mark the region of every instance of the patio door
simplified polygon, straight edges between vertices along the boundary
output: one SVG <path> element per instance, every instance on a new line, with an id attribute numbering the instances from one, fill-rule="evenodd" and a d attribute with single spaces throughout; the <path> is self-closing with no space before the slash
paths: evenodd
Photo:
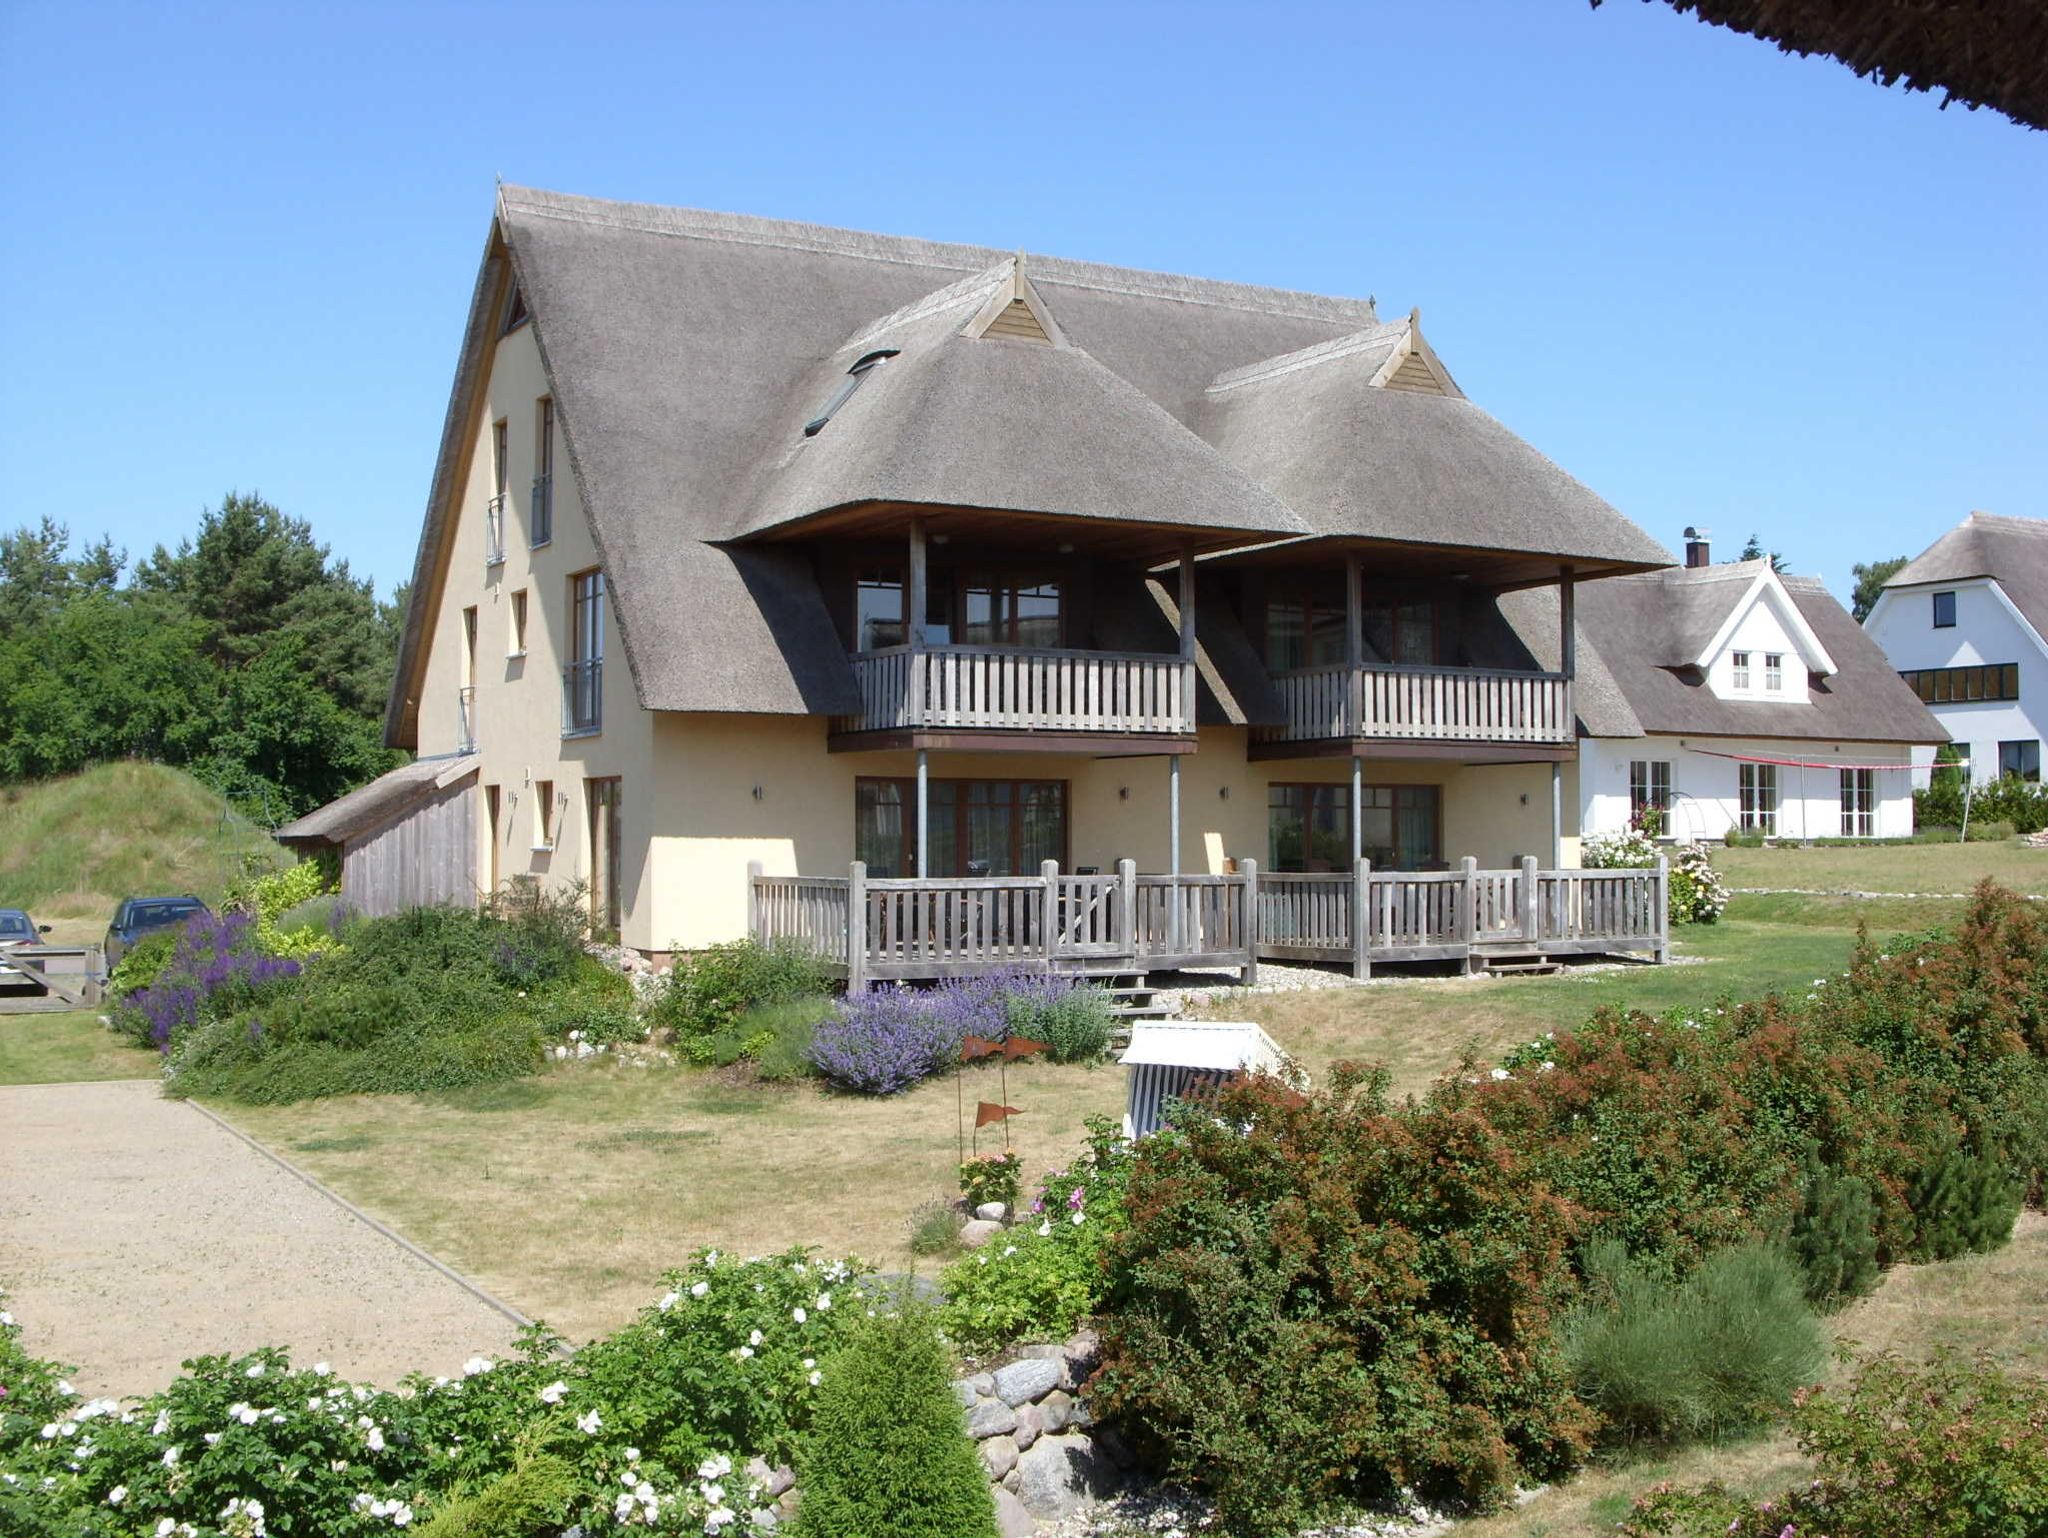
<path id="1" fill-rule="evenodd" d="M 1064 781 L 933 778 L 928 781 L 928 876 L 938 878 L 1035 874 L 1044 860 L 1067 861 L 1067 786 Z M 855 852 L 873 877 L 916 876 L 916 780 L 909 778 L 863 777 L 856 781 Z"/>

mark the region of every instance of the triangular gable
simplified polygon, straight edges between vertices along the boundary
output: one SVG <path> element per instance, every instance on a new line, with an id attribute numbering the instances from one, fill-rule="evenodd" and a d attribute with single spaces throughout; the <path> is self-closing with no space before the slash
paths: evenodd
<path id="1" fill-rule="evenodd" d="M 1462 398 L 1462 393 L 1422 335 L 1419 308 L 1410 311 L 1405 333 L 1370 382 L 1375 386 L 1398 391 Z"/>
<path id="2" fill-rule="evenodd" d="M 1757 604 L 1767 604 L 1792 640 L 1809 672 L 1829 677 L 1840 670 L 1775 572 L 1766 563 L 1736 602 L 1698 655 L 1688 660 L 1690 665 L 1706 670 L 1727 646 L 1743 619 Z"/>
<path id="3" fill-rule="evenodd" d="M 1014 260 L 1007 280 L 998 284 L 960 333 L 969 338 L 999 337 L 1063 347 L 1067 344 L 1053 316 L 1024 273 L 1024 260 L 1021 253 Z"/>

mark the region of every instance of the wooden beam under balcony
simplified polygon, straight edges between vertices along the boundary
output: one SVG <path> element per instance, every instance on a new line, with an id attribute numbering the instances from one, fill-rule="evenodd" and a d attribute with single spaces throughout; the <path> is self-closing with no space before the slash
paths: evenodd
<path id="1" fill-rule="evenodd" d="M 1246 748 L 1249 761 L 1268 761 L 1330 758 L 1482 764 L 1569 762 L 1577 758 L 1577 743 L 1491 743 L 1464 741 L 1327 738 L 1297 741 L 1254 741 Z"/>
<path id="2" fill-rule="evenodd" d="M 1063 754 L 1073 756 L 1116 757 L 1160 756 L 1192 754 L 1198 749 L 1193 735 L 1023 731 L 992 729 L 937 729 L 901 727 L 877 730 L 832 732 L 828 737 L 828 752 L 857 752 L 917 750 L 1003 754 Z"/>

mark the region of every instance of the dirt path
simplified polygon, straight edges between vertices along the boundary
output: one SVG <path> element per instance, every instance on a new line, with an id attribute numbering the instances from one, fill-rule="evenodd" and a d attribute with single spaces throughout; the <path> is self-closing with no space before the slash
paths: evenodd
<path id="1" fill-rule="evenodd" d="M 502 1351 L 517 1330 L 511 1319 L 360 1217 L 299 1179 L 189 1104 L 161 1099 L 154 1081 L 0 1088 L 0 1280 L 29 1350 L 79 1366 L 74 1381 L 83 1393 L 142 1393 L 165 1385 L 185 1357 L 283 1344 L 301 1364 L 325 1359 L 346 1376 L 393 1384 L 408 1369 L 452 1374 L 469 1355 Z"/>

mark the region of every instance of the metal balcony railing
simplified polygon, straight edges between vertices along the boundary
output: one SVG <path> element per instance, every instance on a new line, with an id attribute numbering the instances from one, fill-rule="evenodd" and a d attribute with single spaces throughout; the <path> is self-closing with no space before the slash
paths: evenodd
<path id="1" fill-rule="evenodd" d="M 571 662 L 563 668 L 563 736 L 589 735 L 599 732 L 602 726 L 602 659 Z"/>
<path id="2" fill-rule="evenodd" d="M 497 566 L 505 561 L 504 526 L 506 496 L 502 491 L 491 497 L 487 502 L 485 536 L 486 548 L 485 553 L 487 567 Z"/>
<path id="3" fill-rule="evenodd" d="M 459 690 L 458 752 L 468 753 L 476 751 L 476 703 L 474 686 L 462 686 Z"/>
<path id="4" fill-rule="evenodd" d="M 552 538 L 552 474 L 541 474 L 533 478 L 529 514 L 529 544 L 537 547 L 550 543 Z"/>

